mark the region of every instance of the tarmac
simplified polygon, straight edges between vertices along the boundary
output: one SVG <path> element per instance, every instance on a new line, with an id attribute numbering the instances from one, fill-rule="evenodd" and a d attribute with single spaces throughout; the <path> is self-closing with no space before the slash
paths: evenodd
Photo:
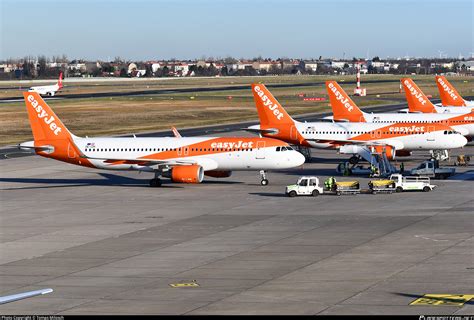
<path id="1" fill-rule="evenodd" d="M 336 176 L 335 166 L 346 157 L 327 150 L 313 150 L 313 161 L 295 169 L 269 173 L 270 186 L 260 186 L 258 172 L 235 172 L 229 179 L 206 178 L 204 183 L 197 185 L 174 184 L 166 180 L 162 188 L 147 187 L 151 175 L 146 173 L 105 171 L 79 167 L 36 156 L 7 159 L 0 161 L 0 296 L 44 288 L 54 288 L 53 293 L 0 306 L 0 314 L 317 314 L 422 314 L 451 315 L 474 314 L 474 301 L 463 295 L 474 295 L 474 177 L 472 167 L 456 167 L 459 174 L 447 180 L 433 180 L 437 187 L 432 193 L 414 192 L 372 195 L 303 197 L 289 198 L 284 195 L 285 186 L 294 183 L 300 175 L 316 175 L 322 180 L 331 175 L 341 180 L 360 180 L 363 187 L 367 186 L 368 178 Z M 402 158 L 406 169 L 412 168 L 425 157 L 417 153 L 408 160 Z M 447 297 L 419 299 L 426 294 L 443 294 Z M 473 154 L 472 146 L 456 152 Z"/>

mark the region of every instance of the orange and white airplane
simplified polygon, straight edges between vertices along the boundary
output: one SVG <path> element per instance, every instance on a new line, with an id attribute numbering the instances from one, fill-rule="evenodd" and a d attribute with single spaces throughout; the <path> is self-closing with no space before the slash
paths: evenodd
<path id="1" fill-rule="evenodd" d="M 41 86 L 36 86 L 32 87 L 27 91 L 30 92 L 35 92 L 41 95 L 52 96 L 54 96 L 57 92 L 63 88 L 62 81 L 62 72 L 60 72 L 59 77 L 57 83 L 53 85 Z"/>
<path id="2" fill-rule="evenodd" d="M 401 83 L 404 89 L 408 105 L 408 109 L 399 110 L 402 112 L 407 111 L 413 113 L 417 112 L 426 113 L 453 113 L 464 114 L 469 113 L 473 111 L 473 107 L 439 106 L 434 105 L 415 83 L 412 79 L 408 78 L 402 78 Z"/>
<path id="3" fill-rule="evenodd" d="M 360 156 L 373 164 L 374 159 L 371 155 L 373 150 L 380 153 L 385 150 L 387 157 L 392 159 L 396 156 L 408 156 L 412 150 L 442 150 L 463 147 L 467 142 L 466 138 L 449 127 L 440 123 L 386 123 L 320 122 L 299 122 L 293 119 L 284 109 L 263 84 L 252 84 L 252 91 L 261 124 L 246 128 L 251 132 L 258 133 L 266 137 L 273 137 L 297 145 L 315 148 L 331 148 L 336 149 L 341 153 L 351 154 L 355 157 Z M 338 97 L 346 107 L 351 108 L 350 104 L 343 96 Z"/>
<path id="4" fill-rule="evenodd" d="M 201 183 L 205 175 L 213 177 L 229 177 L 232 171 L 239 170 L 245 171 L 260 170 L 262 185 L 268 185 L 265 170 L 286 169 L 302 165 L 305 160 L 304 156 L 290 147 L 287 143 L 276 139 L 268 138 L 242 137 L 156 137 L 129 138 L 123 137 L 99 138 L 81 138 L 74 135 L 69 131 L 53 111 L 37 93 L 25 92 L 24 97 L 34 140 L 19 144 L 20 149 L 34 150 L 38 155 L 82 166 L 101 169 L 120 170 L 133 170 L 154 172 L 155 176 L 150 182 L 150 186 L 161 186 L 160 176 L 170 177 L 173 182 L 190 183 Z"/>
<path id="5" fill-rule="evenodd" d="M 423 113 L 366 113 L 359 109 L 358 107 L 336 81 L 327 81 L 326 86 L 333 112 L 333 116 L 326 118 L 338 121 L 360 122 L 379 123 L 385 124 L 402 122 L 407 123 L 422 123 L 426 124 L 439 123 L 449 126 L 463 135 L 470 138 L 474 137 L 474 113 L 463 114 L 441 113 L 431 113 L 427 114 Z"/>
<path id="6" fill-rule="evenodd" d="M 469 101 L 464 99 L 459 93 L 453 85 L 443 76 L 436 76 L 436 82 L 440 95 L 441 102 L 440 105 L 445 107 L 449 106 L 462 107 L 474 107 L 474 101 Z"/>

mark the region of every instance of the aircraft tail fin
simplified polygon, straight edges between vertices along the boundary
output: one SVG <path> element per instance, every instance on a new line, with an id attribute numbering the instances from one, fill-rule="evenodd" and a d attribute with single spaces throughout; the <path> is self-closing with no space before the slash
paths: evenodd
<path id="1" fill-rule="evenodd" d="M 59 89 L 61 89 L 63 86 L 62 81 L 62 77 L 63 75 L 62 70 L 59 75 L 58 81 L 57 84 Z"/>
<path id="2" fill-rule="evenodd" d="M 464 100 L 458 92 L 444 76 L 436 76 L 436 83 L 440 94 L 441 102 L 442 106 L 467 106 Z"/>
<path id="3" fill-rule="evenodd" d="M 33 136 L 35 141 L 46 141 L 63 140 L 71 138 L 71 134 L 63 123 L 41 97 L 37 92 L 25 92 L 23 93 Z"/>
<path id="4" fill-rule="evenodd" d="M 412 79 L 408 78 L 402 78 L 401 82 L 404 89 L 408 105 L 409 111 L 412 112 L 433 113 L 437 112 L 435 107 L 427 97 L 415 83 Z"/>
<path id="5" fill-rule="evenodd" d="M 284 109 L 281 105 L 266 87 L 265 85 L 261 84 L 252 84 L 252 90 L 254 98 L 260 121 L 261 128 L 267 127 L 284 125 L 285 124 L 292 124 L 295 122 L 288 113 Z"/>
<path id="6" fill-rule="evenodd" d="M 336 81 L 326 81 L 326 87 L 329 97 L 331 105 L 333 112 L 333 116 L 334 120 L 346 120 L 352 122 L 366 122 L 364 114 L 339 85 Z"/>

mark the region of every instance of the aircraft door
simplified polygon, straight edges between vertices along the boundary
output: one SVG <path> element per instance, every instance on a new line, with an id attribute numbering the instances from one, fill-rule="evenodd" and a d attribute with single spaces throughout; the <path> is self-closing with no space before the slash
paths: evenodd
<path id="1" fill-rule="evenodd" d="M 297 140 L 297 130 L 295 126 L 293 126 L 295 125 L 291 126 L 290 132 L 290 136 L 291 140 Z"/>
<path id="2" fill-rule="evenodd" d="M 73 159 L 77 158 L 77 155 L 72 145 L 71 144 L 70 142 L 68 145 L 68 157 L 71 159 Z"/>
<path id="3" fill-rule="evenodd" d="M 256 152 L 256 159 L 265 159 L 265 141 L 257 141 Z"/>
<path id="4" fill-rule="evenodd" d="M 430 142 L 431 142 L 435 141 L 435 137 L 434 137 L 433 133 L 435 130 L 434 126 L 428 126 L 427 131 L 426 140 Z"/>

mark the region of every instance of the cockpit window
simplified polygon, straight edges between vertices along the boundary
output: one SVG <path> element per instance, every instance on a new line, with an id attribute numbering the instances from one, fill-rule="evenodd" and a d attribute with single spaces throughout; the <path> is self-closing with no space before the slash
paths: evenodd
<path id="1" fill-rule="evenodd" d="M 276 147 L 276 151 L 279 152 L 281 148 L 282 147 Z"/>
<path id="2" fill-rule="evenodd" d="M 295 150 L 293 148 L 288 146 L 287 148 L 286 146 L 287 150 Z"/>

